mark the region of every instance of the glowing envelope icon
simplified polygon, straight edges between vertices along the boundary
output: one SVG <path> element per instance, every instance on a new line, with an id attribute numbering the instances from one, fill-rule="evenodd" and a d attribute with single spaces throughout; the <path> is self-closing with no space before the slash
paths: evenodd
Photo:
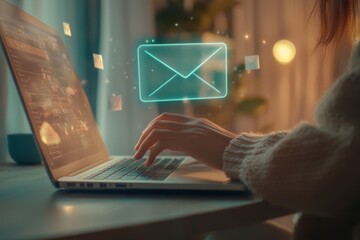
<path id="1" fill-rule="evenodd" d="M 141 101 L 146 102 L 180 101 L 189 100 L 212 99 L 223 98 L 227 96 L 228 91 L 227 68 L 227 46 L 223 43 L 184 43 L 180 44 L 147 44 L 139 46 L 137 50 L 138 60 L 138 69 L 139 93 Z"/>

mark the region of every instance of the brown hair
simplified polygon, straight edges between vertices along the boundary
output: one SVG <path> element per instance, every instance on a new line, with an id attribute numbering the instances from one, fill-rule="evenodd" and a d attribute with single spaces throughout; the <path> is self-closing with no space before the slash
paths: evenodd
<path id="1" fill-rule="evenodd" d="M 338 42 L 344 38 L 350 36 L 355 37 L 358 31 L 357 27 L 358 17 L 358 6 L 359 0 L 317 0 L 315 7 L 319 9 L 321 24 L 321 28 L 320 37 L 318 45 L 323 45 L 328 46 L 332 41 Z"/>

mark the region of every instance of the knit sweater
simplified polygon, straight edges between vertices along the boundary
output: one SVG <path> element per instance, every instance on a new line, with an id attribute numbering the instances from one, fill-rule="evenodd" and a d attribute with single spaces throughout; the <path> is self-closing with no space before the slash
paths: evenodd
<path id="1" fill-rule="evenodd" d="M 360 45 L 356 45 L 353 50 L 348 69 L 333 85 L 322 98 L 315 112 L 315 124 L 303 122 L 297 125 L 293 130 L 286 132 L 276 132 L 266 135 L 247 133 L 241 134 L 231 141 L 224 153 L 224 171 L 231 179 L 240 179 L 252 191 L 260 196 L 265 200 L 272 204 L 303 213 L 295 229 L 294 239 L 356 239 L 360 239 L 360 226 L 358 206 L 360 206 L 360 65 Z"/>

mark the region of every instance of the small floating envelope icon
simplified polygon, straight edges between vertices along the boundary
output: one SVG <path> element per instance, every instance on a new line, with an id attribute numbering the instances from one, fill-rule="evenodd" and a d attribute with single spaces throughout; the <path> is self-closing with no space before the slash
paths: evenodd
<path id="1" fill-rule="evenodd" d="M 72 36 L 71 32 L 71 28 L 69 23 L 65 22 L 63 22 L 64 34 L 71 37 Z"/>
<path id="2" fill-rule="evenodd" d="M 94 66 L 95 68 L 104 70 L 104 65 L 102 55 L 98 54 L 93 53 L 95 54 L 93 54 Z"/>
<path id="3" fill-rule="evenodd" d="M 256 70 L 260 69 L 260 64 L 259 55 L 253 55 L 249 56 L 246 56 L 245 59 L 245 69 L 249 71 L 252 70 Z"/>
<path id="4" fill-rule="evenodd" d="M 142 102 L 154 102 L 177 101 L 189 100 L 212 99 L 223 98 L 227 96 L 228 91 L 227 68 L 227 46 L 223 43 L 184 43 L 180 44 L 150 44 L 140 45 L 137 50 L 138 58 L 138 69 L 139 95 Z"/>

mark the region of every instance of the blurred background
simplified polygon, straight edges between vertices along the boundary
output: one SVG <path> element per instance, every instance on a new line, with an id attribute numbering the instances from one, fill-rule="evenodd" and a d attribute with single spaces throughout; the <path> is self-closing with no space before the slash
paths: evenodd
<path id="1" fill-rule="evenodd" d="M 60 31 L 80 80 L 90 100 L 100 131 L 111 154 L 132 154 L 134 145 L 142 131 L 151 119 L 163 111 L 174 112 L 208 118 L 227 129 L 237 133 L 248 131 L 267 133 L 273 131 L 290 129 L 300 121 L 313 121 L 312 116 L 316 104 L 322 95 L 344 70 L 353 44 L 351 40 L 345 40 L 336 46 L 315 49 L 319 31 L 318 14 L 310 16 L 316 0 L 141 0 L 16 0 L 11 2 Z M 205 100 L 159 103 L 144 103 L 139 100 L 137 72 L 137 58 L 136 49 L 140 44 L 155 43 L 164 38 L 187 38 L 194 35 L 203 42 L 225 42 L 228 46 L 228 74 L 229 94 L 226 98 L 218 100 Z M 6 134 L 31 132 L 2 51 L 0 51 L 0 159 L 7 159 Z M 246 70 L 245 65 L 245 56 L 259 55 L 260 68 L 255 70 Z M 102 55 L 103 69 L 95 68 L 93 54 Z M 121 96 L 122 106 L 112 110 L 115 96 Z M 71 34 L 64 29 L 64 24 L 68 26 Z"/>

